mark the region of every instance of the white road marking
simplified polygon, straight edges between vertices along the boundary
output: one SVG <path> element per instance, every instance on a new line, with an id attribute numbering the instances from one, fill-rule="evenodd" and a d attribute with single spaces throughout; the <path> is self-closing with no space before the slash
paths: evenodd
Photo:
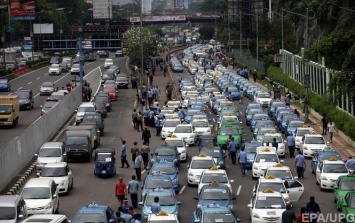
<path id="1" fill-rule="evenodd" d="M 184 185 L 181 189 L 178 194 L 181 195 L 186 187 L 186 185 Z"/>
<path id="2" fill-rule="evenodd" d="M 145 173 L 146 170 L 142 170 L 144 171 L 141 171 L 141 174 Z"/>
<path id="3" fill-rule="evenodd" d="M 242 187 L 242 185 L 239 185 L 236 195 L 239 195 Z"/>
<path id="4" fill-rule="evenodd" d="M 215 118 L 213 118 L 213 121 L 216 122 Z"/>
<path id="5" fill-rule="evenodd" d="M 23 88 L 21 87 L 19 88 L 17 89 L 20 90 Z"/>
<path id="6" fill-rule="evenodd" d="M 27 83 L 29 84 L 33 83 L 31 82 Z"/>
<path id="7" fill-rule="evenodd" d="M 9 93 L 8 96 L 12 95 L 12 93 Z"/>
<path id="8" fill-rule="evenodd" d="M 40 94 L 39 93 L 35 95 L 34 98 L 38 97 Z"/>
<path id="9" fill-rule="evenodd" d="M 243 113 L 240 111 L 239 113 L 242 115 Z"/>
<path id="10" fill-rule="evenodd" d="M 38 77 L 37 80 L 41 78 L 42 77 Z"/>

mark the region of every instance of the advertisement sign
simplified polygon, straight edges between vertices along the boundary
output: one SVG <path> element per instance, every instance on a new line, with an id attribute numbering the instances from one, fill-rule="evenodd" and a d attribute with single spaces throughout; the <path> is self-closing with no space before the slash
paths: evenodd
<path id="1" fill-rule="evenodd" d="M 55 33 L 53 31 L 53 23 L 44 23 L 40 24 L 33 24 L 33 33 L 36 34 L 51 34 Z"/>
<path id="2" fill-rule="evenodd" d="M 184 15 L 176 15 L 174 16 L 142 16 L 142 21 L 145 22 L 151 22 L 168 21 L 186 21 L 186 16 Z M 140 22 L 140 17 L 130 17 L 130 22 Z"/>
<path id="3" fill-rule="evenodd" d="M 152 8 L 152 0 L 145 0 L 140 2 L 143 4 L 141 4 L 142 10 L 142 14 L 151 14 Z"/>
<path id="4" fill-rule="evenodd" d="M 34 19 L 35 13 L 35 0 L 10 0 L 10 7 L 9 12 L 10 10 L 10 15 L 11 19 L 16 20 L 25 20 Z"/>
<path id="5" fill-rule="evenodd" d="M 180 0 L 180 9 L 184 10 L 187 9 L 188 9 L 188 0 Z"/>
<path id="6" fill-rule="evenodd" d="M 112 0 L 93 0 L 93 19 L 112 19 Z"/>
<path id="7" fill-rule="evenodd" d="M 82 49 L 92 49 L 92 41 L 90 40 L 83 40 L 82 43 Z"/>

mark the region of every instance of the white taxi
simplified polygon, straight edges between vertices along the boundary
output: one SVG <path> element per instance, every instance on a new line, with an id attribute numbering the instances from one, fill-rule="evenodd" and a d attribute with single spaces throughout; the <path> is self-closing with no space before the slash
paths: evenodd
<path id="1" fill-rule="evenodd" d="M 274 178 L 279 178 L 283 180 L 291 180 L 299 178 L 296 176 L 294 177 L 289 167 L 287 166 L 283 166 L 283 165 L 279 163 L 277 164 L 276 164 L 267 168 L 263 175 L 265 178 L 270 175 L 276 177 Z"/>
<path id="2" fill-rule="evenodd" d="M 188 146 L 183 139 L 176 136 L 177 135 L 172 135 L 169 137 L 165 138 L 165 140 L 169 145 L 176 146 L 179 154 L 180 161 L 185 162 L 186 162 L 188 155 L 187 148 Z"/>
<path id="3" fill-rule="evenodd" d="M 165 105 L 170 108 L 170 107 L 177 108 L 183 105 L 182 104 L 180 101 L 176 100 L 170 100 L 172 101 L 167 101 L 169 102 Z"/>
<path id="4" fill-rule="evenodd" d="M 319 184 L 321 190 L 326 189 L 333 189 L 333 187 L 336 181 L 340 176 L 344 176 L 349 174 L 349 172 L 346 167 L 345 163 L 341 160 L 337 160 L 337 158 L 333 157 L 328 160 L 325 160 L 321 162 L 317 168 L 316 172 L 316 176 L 317 184 Z"/>
<path id="5" fill-rule="evenodd" d="M 286 209 L 286 203 L 283 196 L 280 192 L 276 192 L 269 188 L 261 192 L 257 192 L 253 197 L 248 205 L 250 213 L 251 223 L 267 223 L 271 222 L 280 223 L 282 222 L 282 214 Z"/>
<path id="6" fill-rule="evenodd" d="M 211 135 L 211 126 L 209 124 L 208 120 L 202 117 L 198 117 L 193 119 L 192 124 L 195 129 L 195 133 L 199 136 L 204 135 Z"/>
<path id="7" fill-rule="evenodd" d="M 188 185 L 198 185 L 200 181 L 200 177 L 202 174 L 204 170 L 208 170 L 214 166 L 216 165 L 212 157 L 211 156 L 207 156 L 204 154 L 200 154 L 197 156 L 192 157 L 190 164 L 186 167 L 188 168 L 187 173 Z"/>
<path id="8" fill-rule="evenodd" d="M 307 135 L 305 134 L 310 134 L 310 133 L 315 131 L 315 130 L 307 125 L 304 125 L 304 126 L 297 128 L 295 132 L 295 146 L 298 150 L 300 147 L 303 136 Z"/>
<path id="9" fill-rule="evenodd" d="M 184 86 L 181 91 L 182 96 L 183 95 L 186 95 L 188 92 L 197 93 L 197 91 L 196 86 Z"/>
<path id="10" fill-rule="evenodd" d="M 198 195 L 204 185 L 210 185 L 212 182 L 217 181 L 219 185 L 224 185 L 228 186 L 229 190 L 232 192 L 231 182 L 232 183 L 235 181 L 233 180 L 229 180 L 229 179 L 225 170 L 219 169 L 217 168 L 219 167 L 214 166 L 208 170 L 204 170 L 202 173 L 198 186 Z"/>
<path id="11" fill-rule="evenodd" d="M 279 157 L 277 156 L 276 149 L 275 147 L 257 147 L 256 150 L 256 155 L 254 159 L 254 161 L 252 165 L 252 178 L 254 179 L 258 178 L 263 175 L 264 175 L 265 170 L 270 166 L 272 166 L 278 163 L 283 162 L 283 160 L 279 160 Z"/>
<path id="12" fill-rule="evenodd" d="M 161 211 L 157 214 L 149 214 L 148 217 L 147 223 L 179 223 L 178 216 L 175 214 L 168 214 L 168 213 L 164 211 Z"/>
<path id="13" fill-rule="evenodd" d="M 179 118 L 171 117 L 167 119 L 166 119 L 161 131 L 161 138 L 164 139 L 165 139 L 171 135 L 174 131 L 176 126 L 180 124 L 181 124 L 181 122 Z"/>
<path id="14" fill-rule="evenodd" d="M 323 151 L 323 150 L 328 148 L 328 146 L 323 137 L 323 136 L 314 131 L 309 134 L 304 135 L 300 143 L 300 150 L 305 157 L 312 157 L 312 156 L 314 152 Z"/>
<path id="15" fill-rule="evenodd" d="M 279 157 L 285 157 L 285 142 L 283 138 L 281 133 L 277 133 L 276 131 L 271 131 L 268 133 L 264 134 L 263 141 L 262 139 L 262 144 L 265 146 L 271 146 L 273 139 L 276 139 L 276 141 L 278 144 L 277 153 Z"/>
<path id="16" fill-rule="evenodd" d="M 173 132 L 174 135 L 179 138 L 183 138 L 187 144 L 192 145 L 194 145 L 197 140 L 197 136 L 195 132 L 195 130 L 192 124 L 188 124 L 185 122 L 183 122 L 183 123 L 176 126 Z"/>
<path id="17" fill-rule="evenodd" d="M 268 106 L 272 100 L 272 98 L 270 94 L 266 92 L 262 92 L 264 91 L 257 93 L 255 96 L 255 101 L 259 103 L 264 107 Z"/>

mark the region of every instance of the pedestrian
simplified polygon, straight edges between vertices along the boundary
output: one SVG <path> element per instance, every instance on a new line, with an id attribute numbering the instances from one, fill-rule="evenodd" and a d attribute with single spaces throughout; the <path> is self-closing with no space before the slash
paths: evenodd
<path id="1" fill-rule="evenodd" d="M 226 152 L 228 156 L 228 158 L 231 158 L 230 153 L 230 145 L 229 144 L 232 140 L 232 135 L 230 134 L 227 139 L 226 142 L 226 149 L 227 151 Z M 223 147 L 222 148 L 223 150 Z"/>
<path id="2" fill-rule="evenodd" d="M 143 117 L 141 112 L 138 112 L 137 119 L 137 129 L 138 133 L 140 128 L 142 132 L 143 130 Z"/>
<path id="3" fill-rule="evenodd" d="M 290 158 L 293 158 L 294 157 L 295 145 L 295 138 L 292 134 L 288 136 L 287 137 L 286 139 L 288 147 L 289 148 Z"/>
<path id="4" fill-rule="evenodd" d="M 117 201 L 118 199 L 118 207 L 121 207 L 122 205 L 123 200 L 126 200 L 127 192 L 126 187 L 127 189 L 127 185 L 123 182 L 123 178 L 121 177 L 119 177 L 119 181 L 116 184 L 115 190 Z"/>
<path id="5" fill-rule="evenodd" d="M 306 211 L 309 215 L 309 220 L 311 223 L 315 223 L 317 222 L 318 214 L 321 213 L 320 207 L 319 207 L 318 203 L 315 202 L 315 197 L 313 196 L 311 196 L 309 201 L 306 206 Z"/>
<path id="6" fill-rule="evenodd" d="M 140 181 L 141 181 L 141 177 L 142 165 L 142 156 L 141 156 L 139 151 L 136 151 L 135 155 L 136 154 L 134 165 L 136 173 L 137 180 Z"/>
<path id="7" fill-rule="evenodd" d="M 159 197 L 155 196 L 157 197 L 154 197 L 154 201 L 151 205 L 151 210 L 152 214 L 158 214 L 161 210 L 161 208 L 159 202 Z"/>
<path id="8" fill-rule="evenodd" d="M 299 118 L 300 116 L 300 114 L 296 108 L 294 111 L 294 112 Z"/>
<path id="9" fill-rule="evenodd" d="M 121 152 L 121 168 L 124 168 L 125 163 L 126 165 L 126 167 L 129 168 L 130 166 L 127 160 L 127 154 L 126 150 L 127 144 L 126 146 L 126 141 L 121 139 L 122 143 Z"/>
<path id="10" fill-rule="evenodd" d="M 158 115 L 157 115 L 153 117 L 155 118 L 154 119 L 156 131 L 156 136 L 159 136 L 160 134 L 160 120 Z"/>
<path id="11" fill-rule="evenodd" d="M 333 121 L 330 121 L 328 125 L 328 130 L 330 139 L 330 143 L 332 143 L 333 136 L 333 132 L 335 129 L 335 125 Z"/>
<path id="12" fill-rule="evenodd" d="M 131 147 L 131 152 L 133 165 L 134 165 L 136 156 L 136 151 L 139 151 L 139 149 L 137 145 L 137 142 L 134 142 L 133 145 L 132 149 Z"/>
<path id="13" fill-rule="evenodd" d="M 150 132 L 147 128 L 147 126 L 145 126 L 143 131 L 142 133 L 142 137 L 143 143 L 144 143 L 148 146 L 149 146 L 149 142 L 151 137 L 151 133 Z"/>
<path id="14" fill-rule="evenodd" d="M 142 223 L 142 215 L 139 213 L 138 213 L 134 215 L 134 220 L 135 218 L 134 223 Z"/>
<path id="15" fill-rule="evenodd" d="M 128 202 L 127 197 L 124 201 L 123 199 L 123 205 L 122 206 L 123 210 L 127 210 L 128 211 L 131 206 L 131 205 L 128 204 Z"/>
<path id="16" fill-rule="evenodd" d="M 172 100 L 172 88 L 169 84 L 169 86 L 167 90 L 167 98 L 168 100 Z"/>
<path id="17" fill-rule="evenodd" d="M 232 141 L 229 144 L 230 155 L 232 160 L 232 164 L 235 165 L 236 165 L 236 159 L 237 145 L 235 141 L 234 142 L 234 137 L 232 137 Z"/>
<path id="18" fill-rule="evenodd" d="M 148 165 L 149 161 L 149 156 L 150 150 L 149 146 L 147 146 L 143 141 L 143 146 L 141 148 L 141 153 L 143 160 L 144 169 L 147 170 Z"/>
<path id="19" fill-rule="evenodd" d="M 244 93 L 243 90 L 240 90 L 239 93 L 239 104 L 243 104 Z"/>
<path id="20" fill-rule="evenodd" d="M 351 155 L 348 160 L 347 160 L 345 164 L 346 164 L 347 169 L 350 171 L 354 171 L 355 169 L 355 161 L 352 157 Z"/>
<path id="21" fill-rule="evenodd" d="M 257 77 L 257 69 L 254 69 L 253 76 L 254 83 L 256 83 Z"/>
<path id="22" fill-rule="evenodd" d="M 182 80 L 182 77 L 179 73 L 178 80 L 179 85 L 180 84 Z"/>
<path id="23" fill-rule="evenodd" d="M 285 97 L 289 97 L 291 100 L 292 98 L 290 91 L 288 90 L 285 95 Z"/>
<path id="24" fill-rule="evenodd" d="M 137 114 L 136 109 L 134 109 L 133 112 L 132 117 L 132 121 L 134 128 L 134 130 L 137 130 L 138 126 L 137 120 L 138 112 Z"/>
<path id="25" fill-rule="evenodd" d="M 130 182 L 129 180 L 128 187 L 128 194 L 130 194 L 131 201 L 134 208 L 138 208 L 138 198 L 139 184 L 137 180 L 136 182 L 136 176 L 134 175 L 132 175 L 132 178 Z"/>
<path id="26" fill-rule="evenodd" d="M 277 143 L 276 138 L 273 138 L 272 147 L 275 147 L 277 152 L 278 149 L 278 141 Z"/>
<path id="27" fill-rule="evenodd" d="M 322 135 L 326 135 L 327 133 L 328 120 L 326 116 L 324 114 L 321 120 L 322 124 L 323 129 L 322 127 L 323 131 L 322 129 Z"/>
<path id="28" fill-rule="evenodd" d="M 166 77 L 167 67 L 165 64 L 163 72 L 164 76 L 165 77 Z"/>
<path id="29" fill-rule="evenodd" d="M 291 100 L 289 96 L 286 96 L 285 98 L 285 102 L 286 106 L 290 106 Z"/>
<path id="30" fill-rule="evenodd" d="M 148 96 L 148 104 L 150 107 L 153 102 L 153 94 L 151 89 L 149 89 L 147 94 Z"/>
<path id="31" fill-rule="evenodd" d="M 129 214 L 127 209 L 123 209 L 123 207 L 121 207 L 122 209 L 121 214 L 122 212 L 121 217 L 123 220 L 124 218 L 124 222 L 127 222 L 125 223 L 130 222 L 132 221 L 132 216 Z"/>
<path id="32" fill-rule="evenodd" d="M 291 204 L 287 203 L 289 204 L 286 204 L 286 209 L 282 214 L 282 223 L 293 223 L 296 218 L 295 214 L 291 209 L 290 211 L 291 207 Z"/>
<path id="33" fill-rule="evenodd" d="M 144 120 L 144 124 L 145 126 L 149 126 L 149 108 L 147 107 L 145 111 L 143 113 Z"/>
<path id="34" fill-rule="evenodd" d="M 247 155 L 245 151 L 244 152 L 244 147 L 242 147 L 241 150 L 238 155 L 238 159 L 240 166 L 241 171 L 243 178 L 246 174 L 246 169 Z"/>
<path id="35" fill-rule="evenodd" d="M 89 102 L 91 99 L 92 91 L 92 87 L 91 89 L 90 84 L 88 84 L 88 88 L 87 99 Z"/>
<path id="36" fill-rule="evenodd" d="M 296 219 L 296 223 L 309 223 L 309 216 L 307 212 L 306 214 L 306 209 L 305 207 L 301 207 L 301 211 L 299 215 L 298 215 Z"/>
<path id="37" fill-rule="evenodd" d="M 302 153 L 302 151 L 299 151 L 299 153 L 295 158 L 295 165 L 297 169 L 298 178 L 300 179 L 303 178 L 304 180 L 304 171 L 306 167 L 306 163 L 305 158 Z"/>

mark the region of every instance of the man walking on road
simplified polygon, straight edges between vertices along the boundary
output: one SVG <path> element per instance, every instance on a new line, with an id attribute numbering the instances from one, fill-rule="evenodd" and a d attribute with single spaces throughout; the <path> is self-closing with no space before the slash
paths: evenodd
<path id="1" fill-rule="evenodd" d="M 121 168 L 124 168 L 125 163 L 126 165 L 126 167 L 129 168 L 130 166 L 126 158 L 127 158 L 126 147 L 127 147 L 126 142 L 125 140 L 122 140 L 121 155 Z"/>
<path id="2" fill-rule="evenodd" d="M 240 153 L 238 155 L 238 159 L 240 166 L 241 171 L 243 178 L 246 174 L 245 172 L 246 170 L 247 155 L 246 152 L 245 153 L 244 149 L 242 146 Z"/>
<path id="3" fill-rule="evenodd" d="M 136 151 L 136 156 L 134 164 L 135 169 L 138 182 L 139 181 L 141 181 L 142 161 L 142 156 L 141 156 L 139 151 Z"/>
<path id="4" fill-rule="evenodd" d="M 151 133 L 150 132 L 147 128 L 147 126 L 145 126 L 143 131 L 142 133 L 142 137 L 143 143 L 144 143 L 148 146 L 149 146 L 149 142 L 151 137 Z"/>
<path id="5" fill-rule="evenodd" d="M 346 162 L 346 166 L 349 171 L 351 170 L 354 171 L 355 169 L 355 160 L 350 156 L 348 160 Z"/>
<path id="6" fill-rule="evenodd" d="M 137 142 L 134 142 L 134 144 L 132 148 L 131 147 L 131 152 L 133 165 L 134 165 L 136 156 L 136 151 L 139 151 L 139 149 L 137 145 Z"/>
<path id="7" fill-rule="evenodd" d="M 333 133 L 335 129 L 335 125 L 333 121 L 330 121 L 328 125 L 328 130 L 330 139 L 330 143 L 332 143 Z"/>
<path id="8" fill-rule="evenodd" d="M 121 207 L 122 205 L 123 200 L 125 200 L 126 195 L 127 197 L 127 192 L 126 188 L 127 188 L 126 184 L 123 182 L 123 178 L 121 177 L 119 177 L 119 182 L 116 183 L 115 191 L 116 197 L 118 201 L 118 207 Z"/>
<path id="9" fill-rule="evenodd" d="M 137 180 L 136 182 L 136 176 L 134 175 L 132 175 L 132 179 L 128 184 L 128 192 L 130 195 L 132 204 L 134 208 L 138 208 L 138 198 L 139 184 Z"/>
<path id="10" fill-rule="evenodd" d="M 141 148 L 141 153 L 143 160 L 144 169 L 148 170 L 147 169 L 147 168 L 149 160 L 149 156 L 150 150 L 148 146 L 144 143 L 143 142 L 143 146 Z"/>
<path id="11" fill-rule="evenodd" d="M 295 145 L 295 137 L 293 135 L 289 135 L 286 139 L 288 145 L 290 156 L 290 158 L 293 158 L 294 157 Z"/>
<path id="12" fill-rule="evenodd" d="M 326 135 L 327 134 L 327 130 L 328 120 L 324 114 L 321 120 L 322 124 L 322 128 L 323 126 L 322 130 L 323 129 L 322 134 L 322 135 Z"/>
<path id="13" fill-rule="evenodd" d="M 236 152 L 237 146 L 234 140 L 234 137 L 232 137 L 232 141 L 229 144 L 230 153 L 232 161 L 232 164 L 235 165 L 236 165 Z"/>
<path id="14" fill-rule="evenodd" d="M 304 168 L 306 167 L 306 163 L 305 158 L 300 150 L 299 153 L 295 158 L 295 165 L 297 169 L 298 178 L 300 179 L 303 178 L 304 180 Z"/>

